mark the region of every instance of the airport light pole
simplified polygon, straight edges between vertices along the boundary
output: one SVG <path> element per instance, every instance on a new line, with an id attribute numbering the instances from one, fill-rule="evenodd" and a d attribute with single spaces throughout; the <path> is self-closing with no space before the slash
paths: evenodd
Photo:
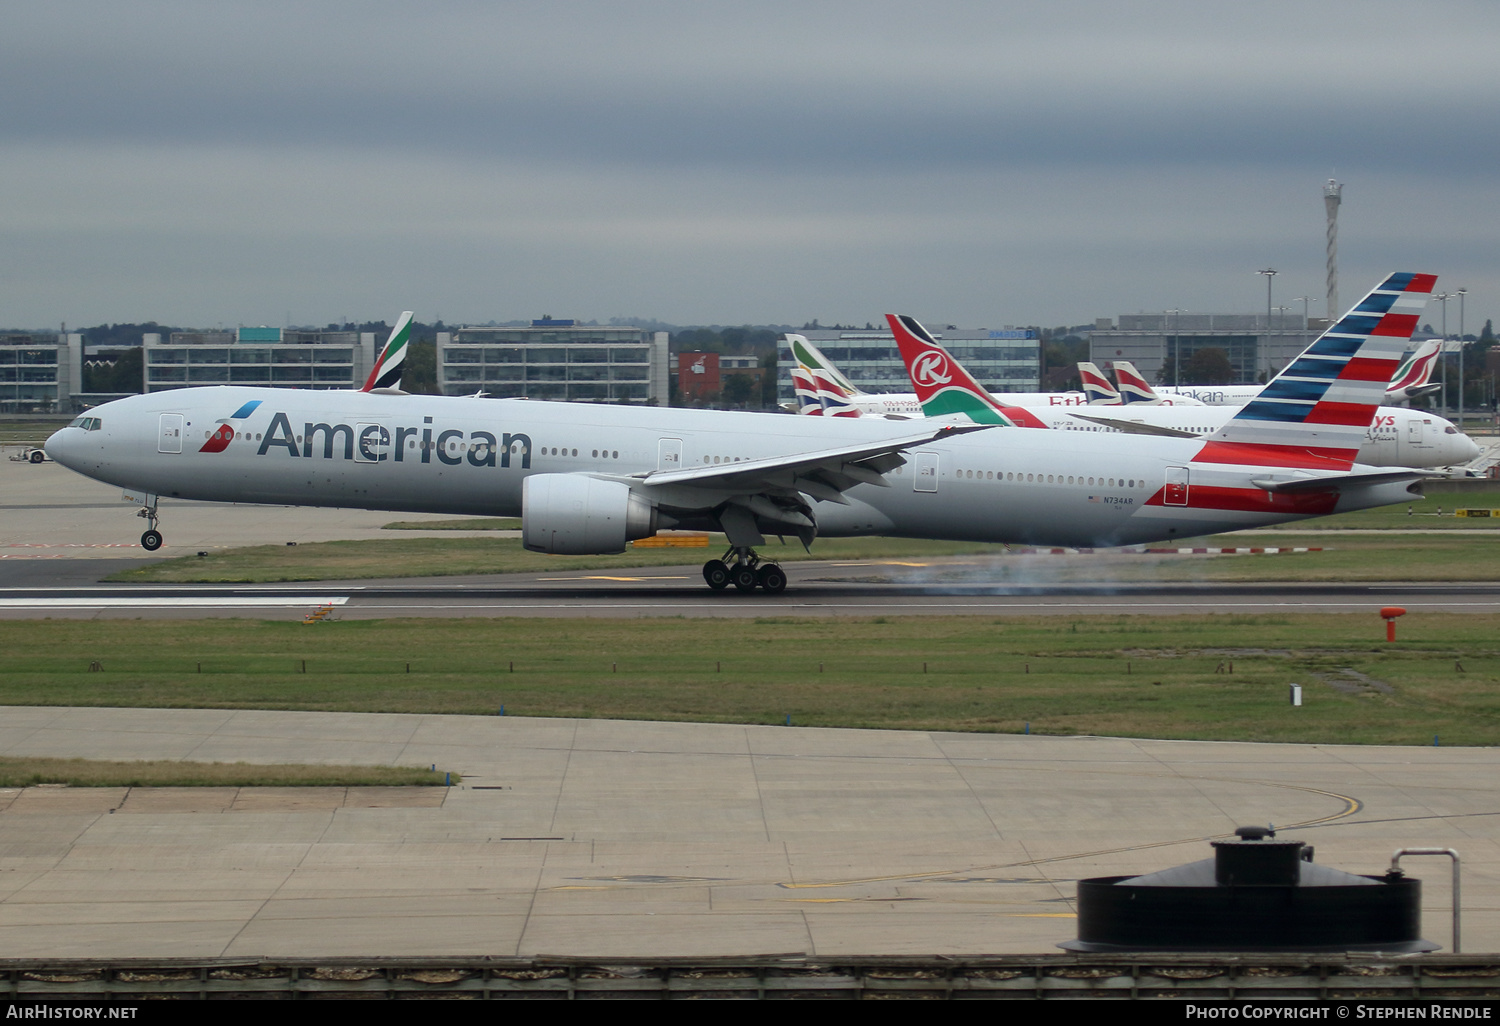
<path id="1" fill-rule="evenodd" d="M 1266 329 L 1268 333 L 1271 329 L 1272 297 L 1272 282 L 1275 275 L 1279 273 L 1275 268 L 1268 268 L 1255 272 L 1266 277 L 1267 287 L 1267 310 Z"/>
<path id="2" fill-rule="evenodd" d="M 1464 335 L 1464 315 L 1465 299 L 1467 292 L 1467 288 L 1458 288 L 1455 293 L 1460 300 L 1459 363 L 1458 400 L 1458 426 L 1460 431 L 1464 430 L 1463 424 L 1465 405 L 1465 355 L 1466 341 Z"/>
<path id="3" fill-rule="evenodd" d="M 1433 295 L 1432 300 L 1442 304 L 1440 360 L 1442 373 L 1442 416 L 1447 417 L 1449 409 L 1448 397 L 1447 366 L 1447 356 L 1446 305 L 1451 296 L 1448 292 Z"/>
<path id="4" fill-rule="evenodd" d="M 1180 341 L 1177 330 L 1179 323 L 1178 319 L 1182 310 L 1175 308 L 1165 312 L 1173 316 L 1172 348 L 1174 369 L 1172 383 L 1173 387 L 1180 390 L 1181 386 L 1180 379 Z"/>

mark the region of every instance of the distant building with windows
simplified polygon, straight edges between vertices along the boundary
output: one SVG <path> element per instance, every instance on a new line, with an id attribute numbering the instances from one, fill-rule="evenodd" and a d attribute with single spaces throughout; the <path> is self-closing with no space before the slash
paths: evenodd
<path id="1" fill-rule="evenodd" d="M 376 356 L 376 335 L 371 332 L 304 330 L 244 326 L 234 331 L 172 332 L 164 343 L 160 334 L 144 334 L 144 391 L 151 392 L 206 385 L 268 386 L 313 389 L 356 389 L 362 386 Z"/>
<path id="2" fill-rule="evenodd" d="M 545 318 L 532 321 L 531 326 L 465 327 L 436 334 L 437 388 L 444 395 L 485 395 L 566 401 L 624 402 L 666 406 L 668 399 L 668 334 L 627 327 L 580 325 L 572 320 Z"/>
<path id="3" fill-rule="evenodd" d="M 1149 383 L 1170 383 L 1178 372 L 1185 376 L 1188 363 L 1197 351 L 1213 348 L 1223 350 L 1235 372 L 1234 380 L 1222 384 L 1251 384 L 1268 380 L 1304 351 L 1326 328 L 1326 321 L 1289 314 L 1273 315 L 1268 324 L 1264 314 L 1180 314 L 1168 313 L 1121 315 L 1114 321 L 1099 318 L 1091 335 L 1091 361 L 1104 368 L 1118 360 L 1131 362 Z"/>
<path id="4" fill-rule="evenodd" d="M 73 412 L 72 395 L 82 389 L 82 364 L 84 348 L 82 335 L 74 333 L 48 334 L 0 334 L 0 413 L 36 413 Z"/>
<path id="5" fill-rule="evenodd" d="M 926 324 L 930 333 L 982 384 L 993 392 L 1031 392 L 1040 390 L 1040 344 L 1033 330 L 1008 328 L 1001 330 L 947 328 L 939 331 Z M 893 336 L 888 328 L 862 331 L 808 330 L 797 332 L 807 338 L 855 385 L 870 393 L 910 393 L 913 389 Z M 784 337 L 778 345 L 778 402 L 794 402 L 791 371 L 796 362 Z"/>

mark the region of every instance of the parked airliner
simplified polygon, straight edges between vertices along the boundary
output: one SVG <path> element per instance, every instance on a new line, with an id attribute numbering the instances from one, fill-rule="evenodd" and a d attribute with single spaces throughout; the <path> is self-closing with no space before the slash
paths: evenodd
<path id="1" fill-rule="evenodd" d="M 1431 274 L 1398 273 L 1387 279 L 1269 386 L 1266 393 L 1208 439 L 1093 434 L 963 425 L 493 399 L 235 387 L 194 387 L 103 403 L 49 438 L 46 451 L 63 465 L 142 497 L 146 548 L 160 546 L 158 497 L 522 517 L 525 547 L 550 553 L 610 553 L 666 527 L 724 531 L 730 547 L 702 569 L 710 587 L 783 591 L 786 575 L 754 550 L 770 535 L 791 535 L 809 546 L 818 535 L 881 535 L 1080 546 L 1106 546 L 1187 537 L 1405 501 L 1420 490 L 1421 471 L 1372 469 L 1354 463 L 1362 436 L 1436 280 Z"/>

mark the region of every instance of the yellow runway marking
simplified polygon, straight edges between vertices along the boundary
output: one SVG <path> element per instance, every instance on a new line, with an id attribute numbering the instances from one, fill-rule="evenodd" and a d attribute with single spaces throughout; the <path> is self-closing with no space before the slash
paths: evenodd
<path id="1" fill-rule="evenodd" d="M 581 580 L 589 580 L 623 582 L 636 582 L 654 580 L 686 580 L 691 578 L 686 576 L 587 576 L 576 579 Z M 558 578 L 538 578 L 538 581 L 554 581 Z"/>

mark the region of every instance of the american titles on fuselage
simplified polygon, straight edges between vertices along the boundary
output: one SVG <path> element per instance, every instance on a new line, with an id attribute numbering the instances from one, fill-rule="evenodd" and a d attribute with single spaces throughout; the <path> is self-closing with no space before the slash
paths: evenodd
<path id="1" fill-rule="evenodd" d="M 518 457 L 520 470 L 531 467 L 532 442 L 527 434 L 503 432 L 498 436 L 486 430 L 436 429 L 431 416 L 423 417 L 423 427 L 394 426 L 394 431 L 380 423 L 333 424 L 305 422 L 301 434 L 295 433 L 287 413 L 276 412 L 260 440 L 256 455 L 265 456 L 275 448 L 293 457 L 334 459 L 342 441 L 342 459 L 360 462 L 405 462 L 408 458 L 424 464 L 431 463 L 434 457 L 443 464 L 456 466 L 465 462 L 476 467 L 510 467 L 512 456 Z"/>

